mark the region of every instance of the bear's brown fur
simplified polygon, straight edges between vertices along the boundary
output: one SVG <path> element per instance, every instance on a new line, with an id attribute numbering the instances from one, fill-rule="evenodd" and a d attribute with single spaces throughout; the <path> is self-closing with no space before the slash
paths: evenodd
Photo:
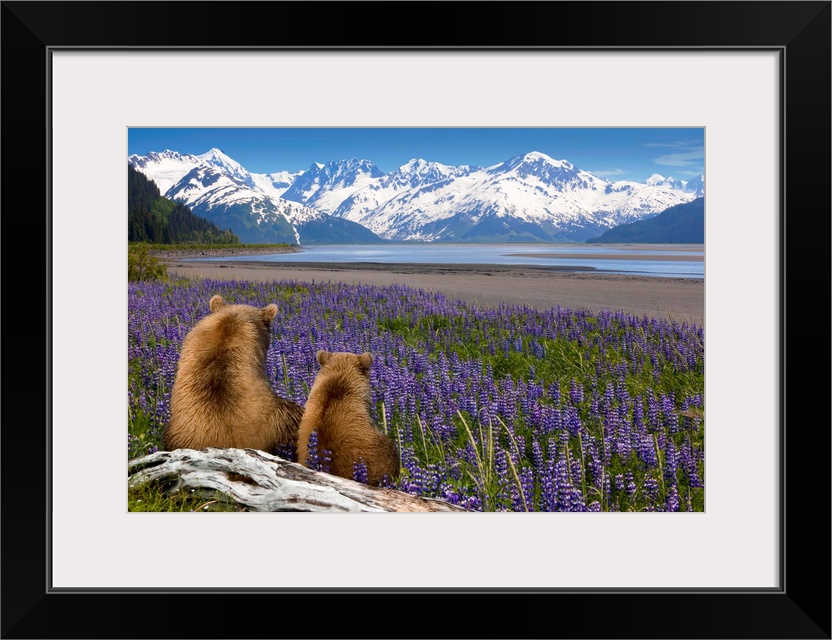
<path id="1" fill-rule="evenodd" d="M 270 324 L 278 312 L 275 304 L 260 308 L 242 304 L 226 304 L 220 295 L 210 298 L 209 306 L 211 313 L 194 326 L 184 339 L 171 396 L 171 419 L 162 439 L 165 449 L 218 447 L 223 448 L 252 448 L 280 455 L 286 455 L 281 446 L 290 451 L 296 442 L 298 428 L 303 409 L 299 404 L 277 397 L 266 376 L 265 363 L 269 340 Z"/>
<path id="2" fill-rule="evenodd" d="M 370 415 L 370 378 L 369 373 L 372 357 L 370 353 L 356 354 L 321 350 L 317 352 L 317 359 L 321 367 L 317 375 L 306 403 L 298 434 L 298 462 L 306 465 L 308 458 L 308 441 L 313 430 L 317 432 L 319 461 L 326 449 L 332 454 L 329 472 L 335 475 L 353 479 L 354 465 L 361 457 L 367 468 L 367 484 L 378 485 L 386 474 L 393 481 L 399 476 L 400 460 L 394 442 L 375 426 Z"/>

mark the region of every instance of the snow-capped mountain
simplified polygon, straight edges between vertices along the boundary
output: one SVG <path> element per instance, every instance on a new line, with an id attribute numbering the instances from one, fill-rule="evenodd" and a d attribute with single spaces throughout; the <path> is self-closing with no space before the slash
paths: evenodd
<path id="1" fill-rule="evenodd" d="M 191 154 L 181 154 L 175 151 L 167 150 L 160 153 L 150 151 L 146 156 L 130 155 L 127 161 L 147 177 L 155 182 L 161 194 L 165 194 L 169 188 L 195 167 L 201 164 L 200 158 Z"/>
<path id="2" fill-rule="evenodd" d="M 236 182 L 249 188 L 255 188 L 255 183 L 253 177 L 244 167 L 217 148 L 211 148 L 207 153 L 197 156 L 202 164 L 217 169 L 220 173 L 232 178 Z"/>
<path id="3" fill-rule="evenodd" d="M 700 175 L 686 182 L 684 189 L 686 192 L 693 193 L 696 197 L 704 196 L 704 175 Z"/>
<path id="4" fill-rule="evenodd" d="M 599 236 L 588 240 L 587 242 L 600 244 L 611 243 L 683 243 L 700 244 L 704 243 L 704 197 L 697 197 L 690 201 L 672 206 L 654 217 L 623 224 L 608 230 Z"/>
<path id="5" fill-rule="evenodd" d="M 465 177 L 482 168 L 465 166 L 453 167 L 434 162 L 429 162 L 415 157 L 397 169 L 366 185 L 357 189 L 339 204 L 331 214 L 358 222 L 368 218 L 372 212 L 402 193 L 429 185 L 441 185 L 451 179 Z"/>
<path id="6" fill-rule="evenodd" d="M 681 180 L 671 177 L 666 178 L 657 173 L 653 173 L 645 182 L 647 185 L 661 187 L 665 187 L 672 190 L 684 190 L 684 184 Z"/>
<path id="7" fill-rule="evenodd" d="M 606 180 L 569 163 L 535 151 L 514 157 L 489 167 L 449 166 L 416 157 L 386 175 L 370 160 L 354 158 L 313 164 L 306 171 L 253 174 L 216 148 L 198 156 L 170 151 L 130 157 L 129 162 L 159 184 L 166 197 L 186 202 L 197 213 L 233 230 L 246 242 L 273 242 L 268 234 L 288 237 L 290 226 L 296 242 L 309 242 L 302 232 L 326 221 L 326 231 L 311 235 L 320 241 L 378 241 L 379 237 L 390 240 L 481 242 L 494 241 L 582 242 L 618 225 L 652 217 L 672 206 L 690 201 L 704 194 L 704 175 L 686 181 L 654 174 L 645 182 Z"/>
<path id="8" fill-rule="evenodd" d="M 696 195 L 684 192 L 684 182 L 655 175 L 651 184 L 620 181 L 612 183 L 577 168 L 565 160 L 556 160 L 542 153 L 531 152 L 487 168 L 466 167 L 463 171 L 446 171 L 434 182 L 428 181 L 398 192 L 384 203 L 374 207 L 373 186 L 358 191 L 342 203 L 334 213 L 360 223 L 385 238 L 397 240 L 451 241 L 583 241 L 619 224 L 655 215 L 670 206 L 691 200 Z"/>
<path id="9" fill-rule="evenodd" d="M 330 215 L 345 198 L 363 187 L 371 184 L 377 179 L 384 177 L 384 173 L 371 161 L 354 159 L 347 160 L 331 161 L 325 164 L 316 163 L 294 180 L 293 184 L 283 193 L 282 198 L 309 205 Z"/>
<path id="10" fill-rule="evenodd" d="M 287 189 L 291 187 L 297 177 L 303 174 L 303 171 L 294 172 L 282 171 L 266 174 L 249 174 L 251 175 L 257 189 L 267 194 L 280 199 Z"/>
<path id="11" fill-rule="evenodd" d="M 243 243 L 275 243 L 282 242 L 294 244 L 321 242 L 379 242 L 379 238 L 362 226 L 347 220 L 332 219 L 325 213 L 279 197 L 299 174 L 284 172 L 268 174 L 252 174 L 217 148 L 198 156 L 167 151 L 160 154 L 151 153 L 146 156 L 131 156 L 127 161 L 159 185 L 168 186 L 162 193 L 166 198 L 186 204 L 194 214 L 209 220 L 223 228 L 229 228 L 237 234 Z"/>
<path id="12" fill-rule="evenodd" d="M 235 171 L 234 177 L 224 172 L 222 167 L 217 165 L 201 164 L 191 170 L 169 189 L 164 195 L 169 199 L 182 202 L 191 208 L 194 214 L 207 219 L 224 228 L 231 228 L 240 238 L 242 242 L 287 242 L 300 245 L 299 235 L 295 225 L 322 215 L 313 210 L 297 204 L 271 197 L 254 188 L 254 182 L 248 176 L 252 186 L 247 185 L 246 177 Z"/>

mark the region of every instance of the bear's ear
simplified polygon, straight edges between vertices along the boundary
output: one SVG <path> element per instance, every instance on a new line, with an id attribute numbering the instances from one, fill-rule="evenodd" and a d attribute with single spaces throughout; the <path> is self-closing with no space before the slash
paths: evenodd
<path id="1" fill-rule="evenodd" d="M 209 307 L 212 312 L 216 312 L 226 306 L 226 303 L 220 295 L 214 295 L 209 302 Z"/>
<path id="2" fill-rule="evenodd" d="M 270 304 L 260 310 L 261 315 L 265 321 L 270 321 L 276 317 L 278 310 L 276 304 Z"/>
<path id="3" fill-rule="evenodd" d="M 332 354 L 330 352 L 323 350 L 318 350 L 316 356 L 317 360 L 322 367 L 328 362 Z"/>
<path id="4" fill-rule="evenodd" d="M 369 371 L 371 365 L 373 360 L 371 353 L 367 352 L 363 352 L 359 357 L 359 362 L 361 366 L 365 371 Z"/>

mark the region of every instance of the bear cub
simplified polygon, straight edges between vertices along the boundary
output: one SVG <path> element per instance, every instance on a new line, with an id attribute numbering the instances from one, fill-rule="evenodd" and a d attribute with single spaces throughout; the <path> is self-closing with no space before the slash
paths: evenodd
<path id="1" fill-rule="evenodd" d="M 303 410 L 301 406 L 276 395 L 267 378 L 265 368 L 271 322 L 278 312 L 275 304 L 260 308 L 242 304 L 227 304 L 220 295 L 214 295 L 209 302 L 210 313 L 193 327 L 184 339 L 171 396 L 171 419 L 163 435 L 163 443 L 166 450 L 185 448 L 199 449 L 207 447 L 230 448 L 251 448 L 283 456 L 294 447 Z"/>
<path id="2" fill-rule="evenodd" d="M 377 486 L 387 475 L 392 481 L 399 477 L 400 461 L 394 442 L 374 425 L 370 412 L 370 367 L 373 359 L 370 353 L 356 354 L 344 352 L 331 352 L 320 350 L 316 355 L 320 368 L 309 394 L 299 428 L 298 437 L 298 462 L 306 464 L 308 457 L 308 441 L 313 430 L 317 432 L 318 452 L 320 460 L 325 450 L 331 451 L 330 473 L 353 480 L 354 464 L 362 458 L 367 470 L 367 484 Z"/>

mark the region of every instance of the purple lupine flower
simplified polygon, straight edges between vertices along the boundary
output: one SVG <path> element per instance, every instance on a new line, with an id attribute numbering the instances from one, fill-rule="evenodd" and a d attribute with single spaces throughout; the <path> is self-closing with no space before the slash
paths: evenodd
<path id="1" fill-rule="evenodd" d="M 419 446 L 410 480 L 421 495 L 453 493 L 462 501 L 483 499 L 462 469 L 477 462 L 468 442 L 460 445 L 457 412 L 462 410 L 476 438 L 491 427 L 498 446 L 507 447 L 524 485 L 531 470 L 536 483 L 532 508 L 554 510 L 591 508 L 577 487 L 591 484 L 603 492 L 610 483 L 611 463 L 620 464 L 615 473 L 632 473 L 641 480 L 645 472 L 657 466 L 656 450 L 668 458 L 663 474 L 674 465 L 685 485 L 685 505 L 701 503 L 704 456 L 702 417 L 679 413 L 704 406 L 698 389 L 704 368 L 704 332 L 698 327 L 610 310 L 602 314 L 556 307 L 544 311 L 513 305 L 483 308 L 401 285 L 382 287 L 328 283 L 216 281 L 192 282 L 183 279 L 172 286 L 150 283 L 128 285 L 129 374 L 128 395 L 131 420 L 142 425 L 145 441 L 128 438 L 129 456 L 140 455 L 157 444 L 170 417 L 170 391 L 181 344 L 189 328 L 208 313 L 204 301 L 217 292 L 230 301 L 262 305 L 281 299 L 276 323 L 282 330 L 271 333 L 264 371 L 271 386 L 280 395 L 303 404 L 316 375 L 314 355 L 317 348 L 354 351 L 359 344 L 378 355 L 371 374 L 371 411 L 380 424 L 384 402 L 386 423 L 399 444 Z M 581 374 L 554 374 L 549 365 L 549 340 L 570 341 L 580 352 L 586 365 Z M 567 481 L 560 489 L 560 504 L 546 504 L 553 493 L 554 464 L 579 437 L 581 451 L 566 462 Z M 493 356 L 502 350 L 525 359 L 519 370 L 497 373 Z M 666 495 L 648 505 L 651 480 L 627 508 L 666 508 Z M 693 370 L 699 378 L 682 390 L 663 377 L 671 369 L 677 376 Z M 636 399 L 629 398 L 630 375 L 656 382 Z M 517 457 L 495 419 L 504 417 L 522 453 Z M 467 356 L 458 347 L 474 335 L 480 347 Z M 442 331 L 418 329 L 441 318 L 449 318 Z M 557 375 L 568 384 L 565 407 Z M 437 447 L 444 459 L 427 457 L 433 442 Z M 603 509 L 617 509 L 607 496 L 599 501 Z M 560 434 L 548 447 L 548 435 Z M 676 482 L 662 475 L 668 488 Z M 408 329 L 407 340 L 396 326 Z M 674 397 L 683 398 L 676 409 Z"/>
<path id="2" fill-rule="evenodd" d="M 445 486 L 442 492 L 438 497 L 443 500 L 453 505 L 457 505 L 460 504 L 460 497 L 459 493 L 455 490 L 449 487 Z"/>
<path id="3" fill-rule="evenodd" d="M 674 402 L 672 395 L 661 394 L 660 400 L 661 410 L 664 415 L 664 422 L 669 434 L 676 434 L 679 430 L 679 416 L 675 409 Z"/>
<path id="4" fill-rule="evenodd" d="M 645 480 L 643 484 L 644 489 L 647 496 L 652 500 L 657 500 L 658 496 L 658 492 L 659 486 L 658 481 L 651 477 Z"/>
<path id="5" fill-rule="evenodd" d="M 658 460 L 653 439 L 645 432 L 637 434 L 638 448 L 638 456 L 640 460 L 642 460 L 647 467 L 654 467 L 658 465 Z"/>
<path id="6" fill-rule="evenodd" d="M 577 409 L 574 407 L 568 406 L 563 408 L 566 413 L 565 425 L 570 435 L 577 437 L 581 427 L 581 421 Z"/>
<path id="7" fill-rule="evenodd" d="M 689 486 L 693 488 L 703 487 L 704 485 L 699 474 L 697 460 L 691 440 L 690 435 L 686 435 L 685 445 L 681 450 L 679 459 L 683 474 L 687 477 Z"/>
<path id="8" fill-rule="evenodd" d="M 571 459 L 570 468 L 570 476 L 573 482 L 576 486 L 581 484 L 584 480 L 583 467 L 580 460 L 577 456 Z"/>
<path id="9" fill-rule="evenodd" d="M 278 457 L 282 458 L 286 460 L 293 460 L 296 454 L 294 445 L 288 444 L 284 444 L 278 445 L 276 453 Z"/>
<path id="10" fill-rule="evenodd" d="M 647 410 L 648 426 L 655 428 L 659 426 L 660 403 L 653 392 L 649 390 L 647 397 L 647 404 L 648 402 Z"/>
<path id="11" fill-rule="evenodd" d="M 600 408 L 599 399 L 597 394 L 593 394 L 591 397 L 589 414 L 592 416 L 600 416 Z"/>
<path id="12" fill-rule="evenodd" d="M 366 464 L 361 456 L 354 464 L 353 467 L 353 478 L 354 480 L 363 484 L 367 484 L 368 480 L 368 472 Z"/>
<path id="13" fill-rule="evenodd" d="M 615 397 L 614 387 L 612 383 L 608 382 L 605 389 L 604 396 L 604 406 L 607 408 L 612 407 L 614 403 Z"/>
<path id="14" fill-rule="evenodd" d="M 680 503 L 679 499 L 678 490 L 675 484 L 669 488 L 666 504 L 666 511 L 673 512 L 679 511 Z"/>
<path id="15" fill-rule="evenodd" d="M 639 432 L 644 425 L 644 410 L 641 396 L 637 396 L 633 404 L 633 411 L 632 418 L 634 429 Z"/>
<path id="16" fill-rule="evenodd" d="M 332 451 L 325 449 L 321 452 L 320 463 L 320 470 L 326 473 L 331 473 Z"/>
<path id="17" fill-rule="evenodd" d="M 600 487 L 601 479 L 603 476 L 603 464 L 598 452 L 598 448 L 593 438 L 586 444 L 586 451 L 589 461 L 587 465 L 590 479 L 595 486 Z"/>
<path id="18" fill-rule="evenodd" d="M 584 394 L 583 385 L 578 382 L 577 383 L 573 377 L 570 382 L 570 399 L 573 405 L 577 405 L 584 400 Z"/>
<path id="19" fill-rule="evenodd" d="M 637 488 L 635 483 L 634 478 L 632 471 L 627 471 L 625 475 L 626 487 L 626 491 L 628 496 L 632 497 L 635 493 Z"/>
<path id="20" fill-rule="evenodd" d="M 469 496 L 465 498 L 460 500 L 459 504 L 464 508 L 474 511 L 482 511 L 483 505 L 481 499 L 477 496 Z"/>
<path id="21" fill-rule="evenodd" d="M 676 445 L 672 438 L 667 438 L 667 440 L 664 452 L 665 462 L 665 471 L 664 473 L 666 481 L 676 483 L 676 474 L 678 466 L 678 450 Z"/>
<path id="22" fill-rule="evenodd" d="M 543 452 L 540 442 L 535 439 L 532 443 L 532 455 L 533 467 L 535 471 L 539 476 L 543 474 L 545 468 L 545 464 Z"/>
<path id="23" fill-rule="evenodd" d="M 560 387 L 558 382 L 553 382 L 549 387 L 549 395 L 554 405 L 559 405 L 561 401 L 560 391 Z"/>
<path id="24" fill-rule="evenodd" d="M 529 511 L 535 511 L 533 500 L 535 483 L 534 480 L 534 473 L 532 469 L 528 467 L 524 467 L 519 473 L 521 485 L 525 499 L 526 505 Z"/>
<path id="25" fill-rule="evenodd" d="M 545 471 L 541 474 L 540 485 L 540 506 L 539 510 L 549 512 L 556 511 L 557 503 L 557 488 L 555 484 L 554 477 L 555 472 L 554 463 L 551 459 L 546 462 Z"/>
<path id="26" fill-rule="evenodd" d="M 310 433 L 307 445 L 308 451 L 308 455 L 306 465 L 309 468 L 316 471 L 321 470 L 319 456 L 317 431 L 315 429 Z"/>
<path id="27" fill-rule="evenodd" d="M 424 487 L 423 478 L 423 471 L 415 454 L 414 446 L 410 445 L 402 448 L 401 461 L 404 468 L 407 472 L 400 481 L 400 485 L 403 482 L 401 490 L 414 495 L 420 495 Z"/>
<path id="28" fill-rule="evenodd" d="M 505 500 L 509 499 L 509 493 L 506 488 L 513 484 L 513 480 L 509 475 L 509 470 L 508 466 L 507 455 L 504 449 L 498 448 L 495 452 L 495 456 L 494 463 L 498 484 L 500 488 L 497 492 L 496 496 L 496 500 L 498 504 Z"/>

